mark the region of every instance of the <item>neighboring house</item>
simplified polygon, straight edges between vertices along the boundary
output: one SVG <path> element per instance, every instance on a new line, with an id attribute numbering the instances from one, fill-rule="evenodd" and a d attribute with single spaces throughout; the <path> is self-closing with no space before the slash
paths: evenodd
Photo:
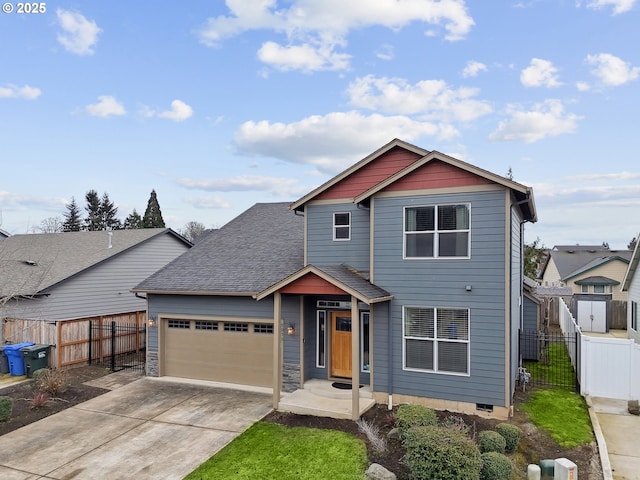
<path id="1" fill-rule="evenodd" d="M 54 345 L 58 351 L 51 355 L 53 366 L 62 366 L 87 360 L 86 339 L 89 319 L 99 320 L 107 318 L 134 323 L 146 323 L 146 301 L 130 292 L 132 287 L 189 249 L 192 244 L 169 228 L 105 231 L 13 235 L 0 242 L 0 318 L 2 322 L 1 343 L 17 343 L 25 341 Z"/>
<path id="2" fill-rule="evenodd" d="M 426 150 L 395 139 L 292 204 L 257 204 L 201 241 L 189 251 L 133 289 L 147 295 L 150 326 L 148 333 L 148 375 L 173 376 L 270 387 L 276 409 L 280 406 L 281 392 L 302 389 L 315 379 L 366 385 L 378 403 L 415 402 L 453 411 L 485 414 L 505 419 L 510 413 L 518 369 L 518 333 L 522 325 L 522 256 L 524 223 L 537 221 L 532 189 L 439 152 Z M 359 388 L 351 389 L 351 419 L 360 416 Z"/>
<path id="3" fill-rule="evenodd" d="M 626 324 L 626 310 L 627 294 L 620 289 L 632 252 L 627 250 L 614 251 L 603 245 L 566 245 L 555 246 L 550 250 L 548 260 L 543 269 L 541 284 L 545 287 L 570 287 L 573 296 L 571 311 L 584 331 L 606 332 L 611 328 L 623 328 Z"/>
<path id="4" fill-rule="evenodd" d="M 640 343 L 640 324 L 639 320 L 640 314 L 639 310 L 640 302 L 640 274 L 638 274 L 638 266 L 640 262 L 640 242 L 636 242 L 625 276 L 622 283 L 622 291 L 627 292 L 628 296 L 628 302 L 627 315 L 628 320 L 627 327 L 628 337 L 638 343 Z"/>

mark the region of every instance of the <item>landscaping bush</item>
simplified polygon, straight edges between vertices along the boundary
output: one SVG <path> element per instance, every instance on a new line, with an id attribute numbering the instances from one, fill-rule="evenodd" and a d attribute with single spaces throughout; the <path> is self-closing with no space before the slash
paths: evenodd
<path id="1" fill-rule="evenodd" d="M 505 449 L 506 453 L 512 453 L 516 451 L 519 442 L 522 435 L 521 429 L 515 425 L 507 423 L 501 423 L 495 426 L 495 431 L 497 432 L 505 439 L 506 443 Z"/>
<path id="2" fill-rule="evenodd" d="M 433 426 L 438 424 L 438 418 L 435 410 L 425 406 L 419 405 L 403 404 L 398 407 L 396 418 L 396 424 L 401 439 L 410 428 L 418 426 Z"/>
<path id="3" fill-rule="evenodd" d="M 491 452 L 495 452 L 503 454 L 505 453 L 506 441 L 504 437 L 497 432 L 489 430 L 485 430 L 478 434 L 478 445 L 481 453 Z"/>
<path id="4" fill-rule="evenodd" d="M 69 385 L 69 378 L 66 371 L 58 369 L 54 370 L 48 368 L 44 369 L 40 369 L 35 371 L 33 375 L 33 382 L 34 388 L 38 391 L 46 393 L 52 397 L 56 397 L 65 392 Z"/>
<path id="5" fill-rule="evenodd" d="M 405 434 L 404 443 L 406 451 L 404 461 L 411 471 L 411 478 L 418 480 L 424 479 L 443 480 L 453 479 L 462 480 L 479 480 L 482 466 L 482 460 L 477 446 L 472 440 L 458 430 L 435 426 L 418 426 L 410 428 Z"/>
<path id="6" fill-rule="evenodd" d="M 445 428 L 456 430 L 464 434 L 469 434 L 471 429 L 469 425 L 467 425 L 462 417 L 455 416 L 451 415 L 453 416 L 449 416 L 442 421 L 440 425 Z"/>
<path id="7" fill-rule="evenodd" d="M 511 477 L 513 468 L 510 459 L 503 454 L 495 452 L 486 452 L 481 454 L 482 466 L 480 477 L 481 480 L 505 480 Z"/>
<path id="8" fill-rule="evenodd" d="M 5 396 L 0 396 L 0 423 L 8 421 L 11 417 L 13 408 L 13 398 Z"/>

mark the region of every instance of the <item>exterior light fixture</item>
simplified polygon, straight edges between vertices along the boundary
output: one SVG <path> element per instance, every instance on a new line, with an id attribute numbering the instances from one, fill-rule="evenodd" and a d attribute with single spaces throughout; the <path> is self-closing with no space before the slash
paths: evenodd
<path id="1" fill-rule="evenodd" d="M 295 325 L 292 323 L 290 323 L 287 329 L 287 333 L 290 337 L 291 336 L 295 334 Z"/>
<path id="2" fill-rule="evenodd" d="M 155 317 L 154 316 L 150 316 L 148 319 L 148 326 L 151 327 L 155 327 L 157 322 Z"/>

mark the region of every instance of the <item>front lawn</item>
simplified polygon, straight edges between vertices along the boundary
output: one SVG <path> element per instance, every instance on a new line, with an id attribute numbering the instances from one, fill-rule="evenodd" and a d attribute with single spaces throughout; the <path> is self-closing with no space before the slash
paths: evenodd
<path id="1" fill-rule="evenodd" d="M 229 479 L 257 479 L 297 480 L 308 479 L 362 479 L 368 465 L 366 446 L 361 440 L 347 433 L 333 430 L 321 430 L 302 427 L 289 428 L 278 424 L 262 422 L 258 422 L 187 476 L 184 480 Z"/>

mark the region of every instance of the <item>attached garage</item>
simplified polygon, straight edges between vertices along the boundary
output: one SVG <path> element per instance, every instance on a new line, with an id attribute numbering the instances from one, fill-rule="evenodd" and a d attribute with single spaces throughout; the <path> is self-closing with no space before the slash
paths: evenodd
<path id="1" fill-rule="evenodd" d="M 161 375 L 265 387 L 271 387 L 273 379 L 273 323 L 268 319 L 232 319 L 160 318 L 161 336 Z"/>

